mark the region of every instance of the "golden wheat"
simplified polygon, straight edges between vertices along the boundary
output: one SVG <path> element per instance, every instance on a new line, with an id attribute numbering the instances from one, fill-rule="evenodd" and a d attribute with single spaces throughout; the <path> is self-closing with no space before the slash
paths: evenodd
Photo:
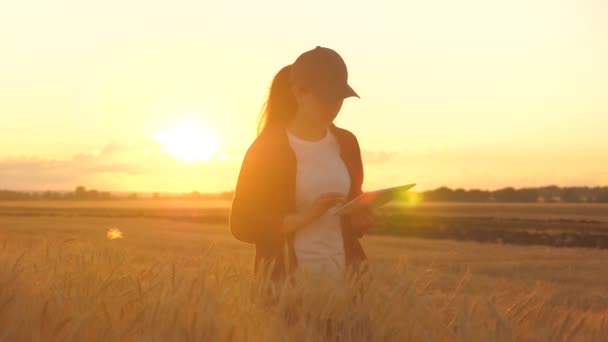
<path id="1" fill-rule="evenodd" d="M 200 226 L 181 223 L 171 227 L 150 228 L 153 221 L 124 221 L 124 225 L 140 222 L 145 228 L 129 230 L 124 239 L 106 240 L 106 221 L 95 223 L 98 228 L 80 236 L 59 229 L 56 234 L 41 227 L 39 236 L 5 230 L 0 237 L 0 341 L 30 340 L 47 341 L 165 341 L 169 340 L 198 341 L 307 341 L 330 340 L 361 341 L 399 341 L 418 340 L 441 341 L 489 340 L 494 341 L 531 340 L 604 340 L 608 325 L 608 306 L 602 265 L 608 258 L 606 251 L 522 247 L 368 237 L 364 238 L 372 267 L 359 284 L 350 278 L 325 278 L 299 271 L 295 282 L 272 286 L 266 273 L 255 276 L 251 273 L 251 246 L 234 242 L 223 225 L 225 239 L 201 240 L 194 244 L 181 234 L 201 234 Z M 573 283 L 580 278 L 590 289 L 586 295 L 576 292 Z M 590 267 L 580 267 L 571 274 L 564 273 L 564 265 L 576 262 Z M 546 270 L 546 275 L 527 271 L 532 268 Z"/>

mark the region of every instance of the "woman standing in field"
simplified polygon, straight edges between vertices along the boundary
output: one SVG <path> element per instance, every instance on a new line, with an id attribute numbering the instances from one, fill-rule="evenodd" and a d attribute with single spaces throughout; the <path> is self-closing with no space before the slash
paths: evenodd
<path id="1" fill-rule="evenodd" d="M 282 68 L 273 79 L 268 97 L 258 121 L 257 137 L 248 149 L 242 162 L 232 203 L 229 223 L 232 234 L 239 240 L 256 245 L 254 272 L 268 270 L 272 280 L 283 279 L 301 267 L 314 273 L 339 274 L 363 271 L 367 257 L 358 239 L 374 224 L 370 210 L 362 209 L 343 216 L 333 215 L 328 209 L 352 199 L 362 193 L 363 168 L 359 144 L 354 134 L 333 124 L 345 98 L 360 96 L 347 84 L 348 73 L 346 65 L 340 55 L 332 49 L 318 46 L 302 54 L 293 63 Z"/>

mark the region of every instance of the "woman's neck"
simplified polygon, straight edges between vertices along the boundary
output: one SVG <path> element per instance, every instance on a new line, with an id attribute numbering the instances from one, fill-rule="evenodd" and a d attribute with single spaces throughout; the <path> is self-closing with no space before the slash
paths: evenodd
<path id="1" fill-rule="evenodd" d="M 302 139 L 307 140 L 316 141 L 322 139 L 326 134 L 329 124 L 321 124 L 308 120 L 304 120 L 305 116 L 298 112 L 293 119 L 287 124 L 286 128 L 292 133 L 296 136 Z"/>

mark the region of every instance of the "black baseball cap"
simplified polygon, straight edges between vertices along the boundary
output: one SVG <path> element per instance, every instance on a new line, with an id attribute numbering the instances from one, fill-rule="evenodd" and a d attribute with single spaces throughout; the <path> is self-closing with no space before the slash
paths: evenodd
<path id="1" fill-rule="evenodd" d="M 305 52 L 300 55 L 291 66 L 291 70 L 290 79 L 291 83 L 301 86 L 305 89 L 314 93 L 321 98 L 331 102 L 350 97 L 355 97 L 360 98 L 359 96 L 348 83 L 348 73 L 346 65 L 341 56 L 335 51 L 329 48 L 318 46 L 315 48 Z"/>

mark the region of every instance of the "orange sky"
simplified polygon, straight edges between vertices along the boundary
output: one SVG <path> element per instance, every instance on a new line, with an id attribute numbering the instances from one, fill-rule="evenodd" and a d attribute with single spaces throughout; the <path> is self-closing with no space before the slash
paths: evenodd
<path id="1" fill-rule="evenodd" d="M 72 189 L 78 185 L 107 190 L 148 191 L 220 191 L 233 189 L 243 153 L 255 136 L 255 121 L 273 74 L 301 53 L 319 44 L 337 49 L 349 67 L 350 82 L 362 99 L 348 99 L 335 123 L 356 133 L 363 150 L 366 189 L 416 181 L 422 190 L 440 186 L 494 188 L 506 186 L 569 185 L 608 185 L 608 28 L 608 2 L 601 0 L 478 0 L 285 2 L 276 0 L 211 2 L 191 1 L 106 1 L 88 5 L 81 1 L 24 1 L 0 4 L 0 189 Z"/>

